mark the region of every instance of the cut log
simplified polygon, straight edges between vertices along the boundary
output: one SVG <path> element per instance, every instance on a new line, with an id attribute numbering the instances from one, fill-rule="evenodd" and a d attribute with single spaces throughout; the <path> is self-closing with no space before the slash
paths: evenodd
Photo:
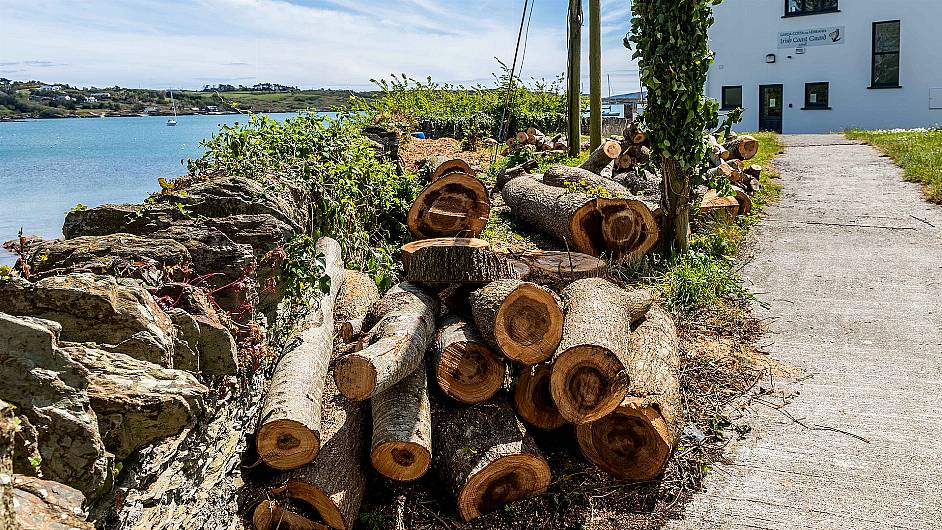
<path id="1" fill-rule="evenodd" d="M 503 385 L 506 369 L 504 362 L 491 348 L 486 345 L 472 323 L 456 316 L 449 316 L 442 321 L 435 340 L 429 349 L 433 375 L 439 386 L 446 395 L 462 403 L 473 404 L 488 400 L 496 394 Z"/>
<path id="2" fill-rule="evenodd" d="M 555 289 L 560 289 L 579 279 L 593 277 L 608 277 L 608 264 L 604 259 L 576 252 L 534 250 L 512 255 L 514 258 L 526 264 L 530 270 L 529 281 Z"/>
<path id="3" fill-rule="evenodd" d="M 372 398 L 372 419 L 373 431 L 370 457 L 373 467 L 385 477 L 398 481 L 413 481 L 425 475 L 431 463 L 431 411 L 428 392 L 426 370 L 421 366 L 410 375 L 394 386 Z"/>
<path id="4" fill-rule="evenodd" d="M 651 306 L 652 299 L 649 292 L 642 290 L 626 291 L 603 279 L 590 278 L 574 282 L 561 293 L 565 314 L 563 335 L 553 367 L 551 378 L 551 393 L 561 415 L 569 422 L 579 424 L 594 421 L 613 411 L 624 398 L 628 390 L 629 336 L 629 324 L 641 318 Z"/>
<path id="5" fill-rule="evenodd" d="M 514 389 L 514 402 L 516 410 L 521 419 L 529 424 L 541 429 L 550 430 L 558 428 L 565 424 L 566 420 L 561 415 L 551 395 L 550 386 L 552 363 L 542 363 L 531 367 L 524 367 L 520 372 L 517 383 Z"/>
<path id="6" fill-rule="evenodd" d="M 622 149 L 618 141 L 609 140 L 604 142 L 596 149 L 588 157 L 579 167 L 583 169 L 598 174 L 604 168 L 621 155 Z"/>
<path id="7" fill-rule="evenodd" d="M 575 187 L 580 192 L 579 187 L 583 187 L 587 190 L 595 190 L 600 189 L 612 197 L 621 197 L 629 195 L 627 188 L 616 182 L 585 169 L 560 165 L 554 165 L 543 174 L 543 184 L 563 188 Z"/>
<path id="8" fill-rule="evenodd" d="M 429 157 L 427 164 L 430 174 L 429 180 L 433 182 L 446 175 L 454 173 L 459 173 L 474 176 L 475 173 L 468 163 L 462 159 L 454 158 L 443 155 L 436 155 Z"/>
<path id="9" fill-rule="evenodd" d="M 634 144 L 644 144 L 647 140 L 647 134 L 638 121 L 633 121 L 623 134 L 625 139 Z"/>
<path id="10" fill-rule="evenodd" d="M 711 214 L 715 212 L 721 212 L 727 215 L 731 218 L 735 218 L 739 213 L 740 205 L 735 196 L 720 196 L 716 190 L 709 189 L 704 195 L 701 202 L 699 211 L 701 215 L 706 214 Z"/>
<path id="11" fill-rule="evenodd" d="M 760 180 L 757 178 L 751 178 L 748 183 L 748 191 L 753 194 L 758 193 L 761 187 Z"/>
<path id="12" fill-rule="evenodd" d="M 672 319 L 662 310 L 655 308 L 649 311 L 645 319 L 631 335 L 632 344 L 628 372 L 630 383 L 627 396 L 613 412 L 598 421 L 577 426 L 577 439 L 584 455 L 604 471 L 620 479 L 635 481 L 650 481 L 662 472 L 672 451 L 677 443 L 683 427 L 683 406 L 679 386 L 679 357 L 677 333 Z"/>
<path id="13" fill-rule="evenodd" d="M 738 205 L 738 215 L 747 215 L 751 212 L 752 206 L 752 198 L 744 189 L 738 186 L 732 186 L 735 193 L 735 199 Z"/>
<path id="14" fill-rule="evenodd" d="M 438 305 L 435 299 L 419 287 L 408 283 L 400 283 L 375 304 L 363 323 L 370 328 L 368 341 L 369 345 L 359 351 L 348 354 L 338 359 L 334 368 L 334 378 L 341 393 L 349 399 L 357 401 L 368 399 L 392 387 L 414 372 L 420 365 L 428 344 L 435 331 L 435 320 L 438 310 Z"/>
<path id="15" fill-rule="evenodd" d="M 253 512 L 252 519 L 253 524 L 257 530 L 330 530 L 328 526 L 317 522 L 306 514 L 307 510 L 302 506 L 295 506 L 296 503 L 266 499 L 256 506 Z"/>
<path id="16" fill-rule="evenodd" d="M 518 144 L 525 144 L 529 142 L 529 136 L 526 131 L 519 131 L 521 132 L 517 132 L 515 137 Z"/>
<path id="17" fill-rule="evenodd" d="M 457 238 L 438 238 L 408 243 L 401 248 L 401 255 L 407 280 L 414 283 L 429 284 L 438 284 L 473 283 L 482 284 L 501 279 L 525 277 L 529 272 L 524 265 L 504 258 L 491 251 L 489 243 L 479 239 Z"/>
<path id="18" fill-rule="evenodd" d="M 349 342 L 362 331 L 363 318 L 372 305 L 381 298 L 375 281 L 369 275 L 359 271 L 346 270 L 343 281 L 338 294 L 334 308 L 335 331 L 340 337 L 343 342 Z"/>
<path id="19" fill-rule="evenodd" d="M 712 134 L 708 134 L 705 138 L 709 147 L 711 148 L 713 156 L 721 160 L 727 160 L 730 158 L 731 154 L 729 150 L 717 141 L 716 137 Z"/>
<path id="20" fill-rule="evenodd" d="M 325 258 L 325 275 L 330 277 L 330 291 L 316 303 L 302 325 L 295 339 L 289 342 L 293 347 L 282 356 L 277 365 L 263 406 L 256 438 L 257 451 L 262 460 L 275 469 L 292 469 L 310 462 L 320 450 L 322 439 L 320 409 L 325 379 L 332 352 L 334 327 L 333 316 L 334 303 L 344 279 L 344 271 L 339 242 L 329 238 L 320 238 L 315 247 Z"/>
<path id="21" fill-rule="evenodd" d="M 529 172 L 537 168 L 539 165 L 537 161 L 533 159 L 530 159 L 514 167 L 507 168 L 501 171 L 496 178 L 495 182 L 494 191 L 498 192 L 503 189 L 507 182 L 521 176 L 529 174 Z"/>
<path id="22" fill-rule="evenodd" d="M 730 152 L 730 157 L 735 159 L 744 160 L 749 160 L 757 155 L 759 148 L 759 142 L 754 137 L 746 135 L 741 135 L 725 144 L 725 148 Z"/>
<path id="23" fill-rule="evenodd" d="M 763 167 L 757 164 L 753 164 L 745 168 L 743 171 L 745 174 L 752 178 L 758 179 L 760 178 Z"/>
<path id="24" fill-rule="evenodd" d="M 407 217 L 407 224 L 411 232 L 419 238 L 451 237 L 456 236 L 477 237 L 487 224 L 490 210 L 490 201 L 483 183 L 475 177 L 460 173 L 453 173 L 442 177 L 425 187 L 411 207 Z"/>
<path id="25" fill-rule="evenodd" d="M 328 377 L 325 386 L 321 420 L 323 437 L 322 450 L 312 463 L 281 475 L 274 481 L 272 491 L 304 502 L 317 510 L 324 522 L 333 529 L 351 530 L 356 522 L 365 489 L 365 471 L 364 467 L 367 433 L 365 404 L 349 401 L 338 392 L 332 378 Z"/>
<path id="26" fill-rule="evenodd" d="M 470 407 L 439 407 L 434 412 L 434 437 L 436 468 L 443 483 L 456 501 L 459 515 L 466 522 L 481 515 L 498 509 L 507 503 L 541 494 L 550 485 L 551 471 L 546 461 L 505 398 L 500 398 Z"/>
<path id="27" fill-rule="evenodd" d="M 651 152 L 649 147 L 643 145 L 637 144 L 633 144 L 627 148 L 627 153 L 634 159 L 636 163 L 645 163 L 649 161 Z"/>
<path id="28" fill-rule="evenodd" d="M 512 361 L 528 366 L 545 361 L 556 351 L 562 336 L 563 315 L 556 297 L 551 291 L 536 284 L 514 280 L 503 280 L 494 282 L 472 293 L 470 301 L 475 322 L 484 340 Z"/>
<path id="29" fill-rule="evenodd" d="M 723 178 L 731 180 L 735 172 L 733 168 L 724 162 L 718 166 L 711 169 L 707 171 L 707 181 L 722 177 Z"/>
<path id="30" fill-rule="evenodd" d="M 644 201 L 637 199 L 609 199 L 599 198 L 595 200 L 596 208 L 601 217 L 601 229 L 603 237 L 611 254 L 615 257 L 628 262 L 636 261 L 648 253 L 658 242 L 660 235 L 659 227 L 651 209 Z"/>

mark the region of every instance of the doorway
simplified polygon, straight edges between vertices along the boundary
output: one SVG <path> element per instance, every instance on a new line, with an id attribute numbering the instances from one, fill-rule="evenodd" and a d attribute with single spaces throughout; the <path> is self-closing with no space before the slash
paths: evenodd
<path id="1" fill-rule="evenodd" d="M 764 131 L 771 131 L 779 133 L 783 133 L 783 85 L 778 84 L 776 85 L 761 85 L 759 88 L 760 93 L 759 98 L 760 103 L 759 122 L 759 130 Z"/>

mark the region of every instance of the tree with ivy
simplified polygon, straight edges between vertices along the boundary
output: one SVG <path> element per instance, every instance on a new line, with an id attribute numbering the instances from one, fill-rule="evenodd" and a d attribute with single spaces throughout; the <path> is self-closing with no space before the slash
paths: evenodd
<path id="1" fill-rule="evenodd" d="M 647 91 L 647 102 L 642 121 L 648 132 L 653 163 L 659 166 L 662 176 L 662 240 L 677 252 L 689 251 L 688 231 L 692 187 L 702 184 L 706 171 L 706 146 L 704 142 L 704 128 L 716 126 L 718 105 L 715 100 L 704 97 L 704 87 L 713 55 L 708 44 L 708 31 L 713 23 L 712 8 L 723 0 L 632 0 L 632 26 L 629 38 L 624 39 L 626 47 L 634 47 L 633 58 L 638 59 L 642 83 Z"/>

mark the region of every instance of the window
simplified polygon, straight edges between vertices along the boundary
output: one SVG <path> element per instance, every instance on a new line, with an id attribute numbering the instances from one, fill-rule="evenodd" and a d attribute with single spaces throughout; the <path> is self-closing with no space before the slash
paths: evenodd
<path id="1" fill-rule="evenodd" d="M 722 89 L 722 110 L 731 110 L 742 107 L 742 86 L 724 86 Z"/>
<path id="2" fill-rule="evenodd" d="M 805 100 L 804 109 L 829 109 L 829 83 L 825 82 L 819 83 L 807 83 L 805 86 Z"/>
<path id="3" fill-rule="evenodd" d="M 900 21 L 875 22 L 873 26 L 873 47 L 871 88 L 898 88 L 900 81 L 900 42 L 901 38 Z"/>
<path id="4" fill-rule="evenodd" d="M 838 0 L 785 0 L 785 16 L 794 16 L 809 15 L 823 13 L 838 12 Z"/>

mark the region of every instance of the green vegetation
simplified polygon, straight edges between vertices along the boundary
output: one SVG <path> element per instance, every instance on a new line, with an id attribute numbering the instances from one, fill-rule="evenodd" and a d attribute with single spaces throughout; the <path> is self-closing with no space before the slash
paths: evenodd
<path id="1" fill-rule="evenodd" d="M 876 147 L 892 158 L 904 169 L 904 178 L 908 181 L 922 184 L 926 198 L 932 202 L 942 204 L 942 128 L 924 131 L 906 131 L 902 132 L 851 130 L 845 133 L 849 138 L 865 141 Z"/>

